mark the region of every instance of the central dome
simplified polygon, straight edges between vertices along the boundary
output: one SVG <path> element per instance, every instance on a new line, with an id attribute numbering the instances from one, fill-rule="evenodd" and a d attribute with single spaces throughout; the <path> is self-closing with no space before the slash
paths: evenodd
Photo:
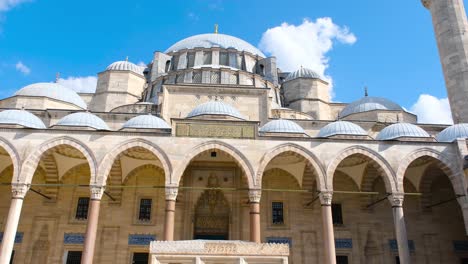
<path id="1" fill-rule="evenodd" d="M 224 49 L 233 48 L 240 51 L 245 51 L 264 58 L 266 57 L 262 52 L 252 45 L 245 41 L 241 39 L 229 35 L 221 34 L 216 34 L 213 33 L 209 34 L 202 34 L 189 37 L 182 40 L 169 47 L 165 52 L 166 53 L 177 51 L 185 49 L 204 48 L 220 47 Z"/>

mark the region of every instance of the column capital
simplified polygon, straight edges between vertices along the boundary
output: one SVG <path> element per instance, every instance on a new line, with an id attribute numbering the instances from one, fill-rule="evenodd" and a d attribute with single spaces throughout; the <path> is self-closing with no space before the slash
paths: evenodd
<path id="1" fill-rule="evenodd" d="M 261 199 L 261 190 L 259 189 L 249 189 L 249 193 L 248 191 L 249 197 L 249 202 L 252 203 L 259 203 Z"/>
<path id="2" fill-rule="evenodd" d="M 90 191 L 91 197 L 90 195 L 91 200 L 101 200 L 105 190 L 105 186 L 91 185 L 90 187 Z"/>
<path id="3" fill-rule="evenodd" d="M 165 189 L 165 196 L 166 200 L 175 201 L 177 201 L 176 200 L 178 193 L 178 186 L 166 186 Z"/>
<path id="4" fill-rule="evenodd" d="M 26 194 L 30 187 L 30 185 L 29 184 L 19 183 L 12 183 L 12 196 L 13 198 L 22 199 L 24 198 Z"/>
<path id="5" fill-rule="evenodd" d="M 425 8 L 430 9 L 430 7 L 432 0 L 421 0 L 422 3 L 424 7 L 427 7 Z"/>
<path id="6" fill-rule="evenodd" d="M 394 207 L 402 207 L 403 205 L 404 197 L 404 193 L 393 193 L 389 195 L 388 198 L 393 208 Z"/>
<path id="7" fill-rule="evenodd" d="M 331 191 L 324 191 L 320 192 L 319 196 L 321 204 L 322 205 L 330 206 L 332 204 L 332 200 L 333 192 Z"/>

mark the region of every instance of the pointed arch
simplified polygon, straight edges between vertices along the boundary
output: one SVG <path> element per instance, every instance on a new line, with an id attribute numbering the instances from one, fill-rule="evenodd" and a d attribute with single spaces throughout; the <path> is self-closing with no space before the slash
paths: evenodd
<path id="1" fill-rule="evenodd" d="M 296 154 L 301 156 L 308 161 L 310 165 L 314 168 L 314 171 L 316 178 L 317 185 L 319 190 L 327 190 L 326 186 L 325 173 L 320 161 L 317 156 L 307 149 L 299 145 L 292 143 L 285 143 L 268 150 L 260 160 L 259 167 L 257 173 L 257 185 L 261 186 L 263 176 L 265 169 L 272 160 L 279 155 L 286 152 L 292 152 Z"/>
<path id="2" fill-rule="evenodd" d="M 399 184 L 403 191 L 403 180 L 406 172 L 408 168 L 411 163 L 419 158 L 424 157 L 430 157 L 436 160 L 438 166 L 444 173 L 449 179 L 452 185 L 454 191 L 458 194 L 464 194 L 464 176 L 462 175 L 462 171 L 458 167 L 456 163 L 449 159 L 444 155 L 440 152 L 433 149 L 427 148 L 423 148 L 415 151 L 409 154 L 403 159 L 398 168 L 396 176 Z"/>
<path id="3" fill-rule="evenodd" d="M 19 176 L 21 167 L 20 168 L 21 161 L 20 157 L 15 147 L 8 141 L 2 137 L 0 137 L 0 147 L 4 149 L 8 154 L 12 162 L 13 169 L 13 173 L 12 180 L 15 179 L 19 180 Z"/>
<path id="4" fill-rule="evenodd" d="M 18 178 L 20 182 L 28 184 L 32 182 L 32 178 L 36 170 L 41 158 L 43 154 L 57 146 L 64 145 L 69 146 L 81 152 L 86 159 L 89 165 L 91 179 L 95 178 L 97 171 L 97 163 L 94 155 L 91 149 L 84 143 L 77 139 L 67 136 L 55 138 L 45 142 L 38 147 L 35 151 L 29 155 L 23 164 L 22 171 L 20 177 Z"/>
<path id="5" fill-rule="evenodd" d="M 145 149 L 152 153 L 162 164 L 165 176 L 165 181 L 166 183 L 170 182 L 171 174 L 172 176 L 172 166 L 166 154 L 160 147 L 153 143 L 149 141 L 143 139 L 137 138 L 138 139 L 133 139 L 123 142 L 109 152 L 103 159 L 100 164 L 99 169 L 99 173 L 95 179 L 91 179 L 99 185 L 106 185 L 107 180 L 110 172 L 115 160 L 120 154 L 126 150 L 136 147 L 140 147 Z"/>
<path id="6" fill-rule="evenodd" d="M 347 148 L 342 151 L 331 161 L 327 167 L 326 178 L 327 182 L 326 183 L 328 188 L 333 189 L 333 180 L 334 174 L 337 168 L 342 161 L 348 157 L 355 155 L 361 155 L 369 159 L 369 160 L 377 165 L 376 168 L 383 178 L 386 186 L 387 192 L 391 193 L 399 191 L 396 181 L 396 177 L 389 163 L 379 154 L 373 150 L 362 146 L 353 146 Z"/>
<path id="7" fill-rule="evenodd" d="M 194 158 L 203 153 L 207 151 L 214 150 L 218 150 L 226 153 L 231 156 L 234 160 L 242 169 L 245 174 L 246 178 L 248 182 L 249 188 L 253 188 L 256 186 L 252 167 L 250 163 L 243 153 L 231 145 L 221 141 L 213 140 L 214 141 L 209 141 L 196 146 L 189 151 L 180 164 L 174 174 L 171 184 L 178 186 L 184 172 L 187 167 Z"/>

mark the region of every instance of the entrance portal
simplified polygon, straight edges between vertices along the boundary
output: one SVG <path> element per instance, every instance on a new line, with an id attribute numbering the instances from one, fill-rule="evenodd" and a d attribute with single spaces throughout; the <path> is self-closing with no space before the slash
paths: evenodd
<path id="1" fill-rule="evenodd" d="M 230 213 L 229 204 L 222 190 L 216 188 L 220 187 L 218 178 L 214 173 L 209 176 L 207 187 L 213 189 L 208 189 L 203 192 L 197 202 L 195 207 L 194 230 L 194 239 L 217 240 L 229 240 L 229 227 Z"/>

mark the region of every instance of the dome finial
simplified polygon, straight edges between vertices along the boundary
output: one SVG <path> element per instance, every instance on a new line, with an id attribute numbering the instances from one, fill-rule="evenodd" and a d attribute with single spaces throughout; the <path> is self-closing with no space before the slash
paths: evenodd
<path id="1" fill-rule="evenodd" d="M 127 55 L 125 61 L 128 62 L 128 57 Z"/>
<path id="2" fill-rule="evenodd" d="M 217 24 L 215 24 L 214 27 L 214 33 L 217 34 L 218 34 L 218 29 L 219 25 Z"/>
<path id="3" fill-rule="evenodd" d="M 368 87 L 366 86 L 364 87 L 365 97 L 368 97 Z"/>
<path id="4" fill-rule="evenodd" d="M 56 74 L 55 83 L 58 83 L 58 81 L 60 78 L 60 74 L 58 71 Z"/>

